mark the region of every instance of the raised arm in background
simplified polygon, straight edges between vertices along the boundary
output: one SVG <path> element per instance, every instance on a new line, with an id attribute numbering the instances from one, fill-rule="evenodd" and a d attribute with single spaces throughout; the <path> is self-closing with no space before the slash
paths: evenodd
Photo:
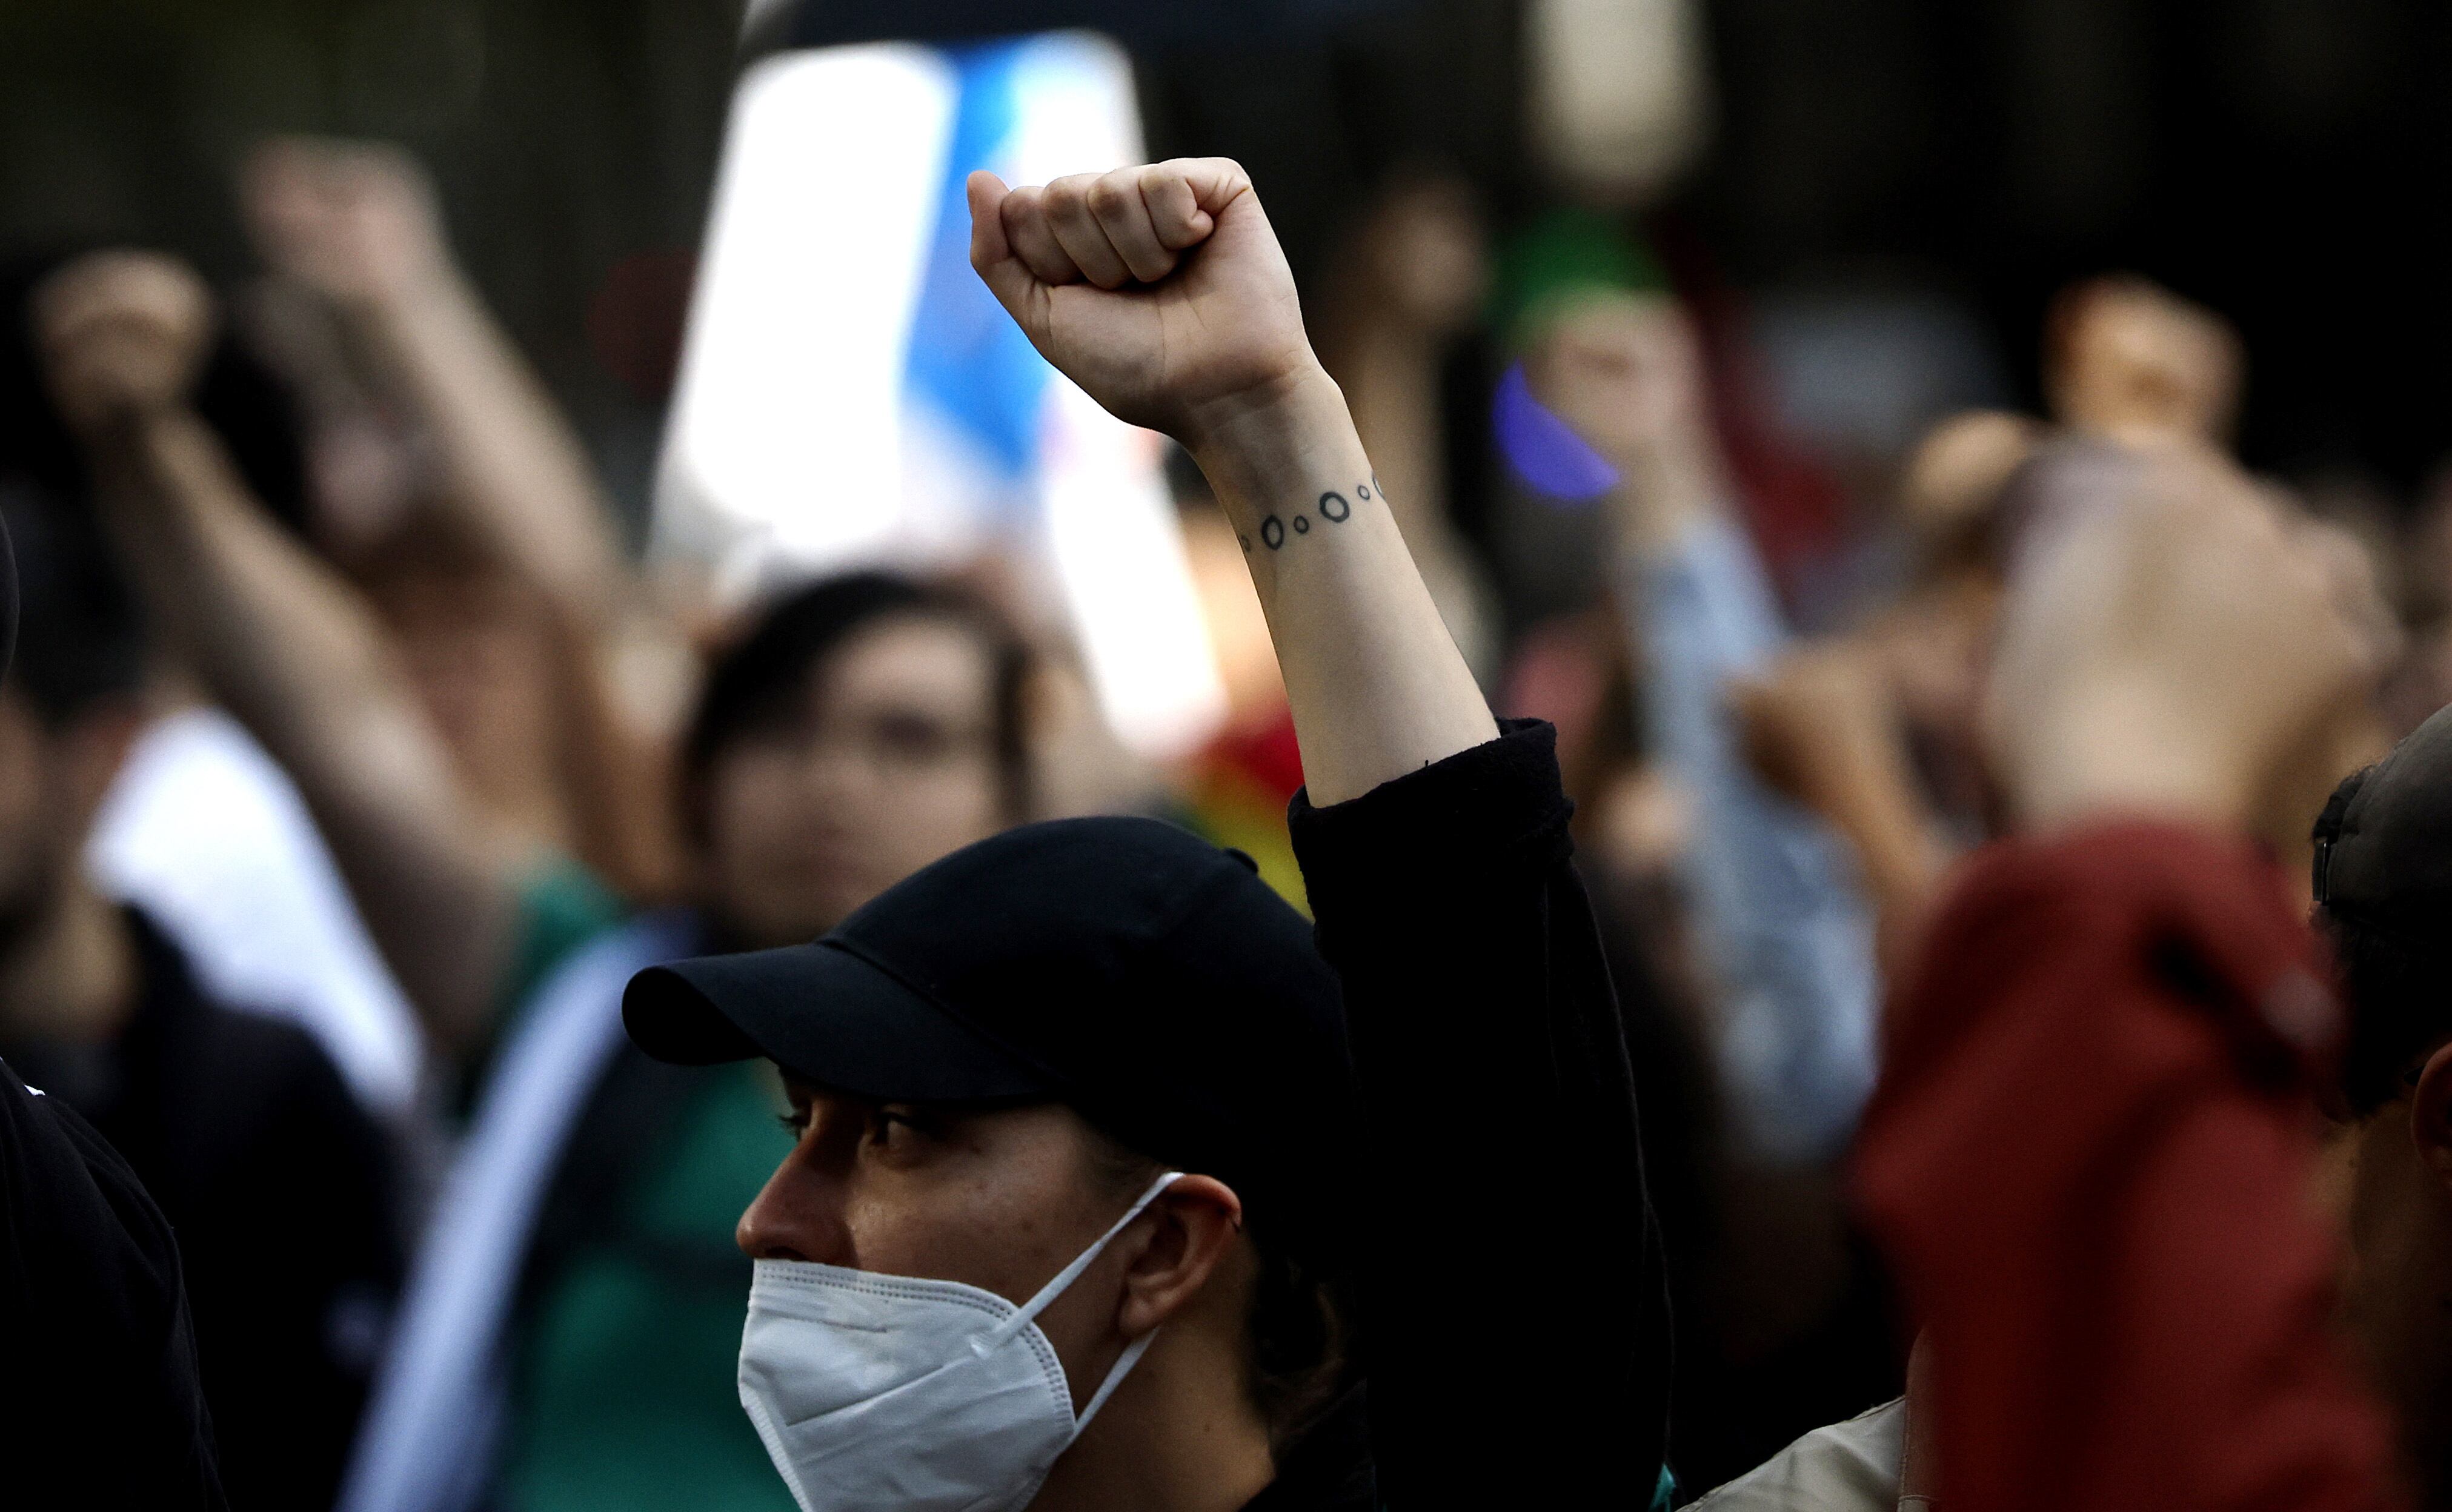
<path id="1" fill-rule="evenodd" d="M 1979 834 L 1988 804 L 1976 724 L 1999 598 L 2001 539 L 2010 482 L 2047 439 L 2040 422 L 2007 411 L 1968 409 L 1932 426 L 1908 459 L 1891 514 L 1907 570 L 1900 591 L 1867 622 L 1843 635 L 1795 647 L 1741 688 L 1737 701 L 1753 767 L 1774 789 L 1827 819 L 1851 845 L 1879 923 L 1882 969 L 1890 982 L 1902 978 L 1952 856 L 1952 835 Z"/>
<path id="2" fill-rule="evenodd" d="M 563 717 L 556 768 L 569 801 L 574 846 L 620 890 L 637 895 L 664 886 L 672 861 L 662 739 L 616 696 L 611 682 L 625 638 L 657 629 L 614 531 L 612 510 L 579 438 L 452 257 L 430 183 L 405 152 L 375 145 L 287 139 L 260 148 L 247 172 L 243 199 L 259 247 L 272 267 L 326 301 L 383 388 L 405 404 L 432 445 L 444 476 L 436 501 L 498 565 L 540 593 L 550 610 Z"/>
<path id="3" fill-rule="evenodd" d="M 1827 821 L 1851 847 L 1861 883 L 1877 920 L 1878 961 L 1886 976 L 1895 978 L 1909 962 L 1919 931 L 1950 858 L 1935 834 L 1897 728 L 1899 721 L 1877 664 L 1878 649 L 1860 638 L 1846 638 L 1798 647 L 1731 691 L 1751 769 L 1776 792 Z"/>
<path id="4" fill-rule="evenodd" d="M 1539 393 L 1620 475 L 1611 500 L 1616 589 L 1633 638 L 1650 727 L 1667 767 L 1693 794 L 1697 831 L 1686 863 L 1707 960 L 1723 997 L 1719 1052 L 1738 1128 L 1754 1158 L 1780 1163 L 1824 1162 L 1843 1149 L 1872 1081 L 1876 981 L 1873 921 L 1837 836 L 1818 819 L 1768 789 L 1749 767 L 1732 700 L 1737 681 L 1765 671 L 1789 638 L 1753 541 L 1730 508 L 1731 487 L 1706 413 L 1699 350 L 1681 312 L 1660 297 L 1598 295 L 1560 316 L 1527 367 Z"/>
<path id="5" fill-rule="evenodd" d="M 1248 179 L 1231 162 L 1191 159 L 1009 192 L 986 174 L 973 177 L 974 264 L 1043 353 L 1120 418 L 1171 431 L 1201 462 L 1243 544 L 1282 666 L 1309 783 L 1289 815 L 1323 952 L 1341 982 L 1361 1123 L 1354 1200 L 1354 1284 L 1379 1491 L 1386 1504 L 1424 1511 L 1502 1505 L 1642 1507 L 1662 1496 L 1669 1333 L 1662 1256 L 1645 1190 L 1632 1072 L 1592 910 L 1575 875 L 1552 730 L 1534 723 L 1498 729 L 1416 572 L 1338 391 L 1312 355 L 1286 265 Z M 1597 1300 L 1571 1326 L 1458 1326 L 1453 1237 L 1459 1226 L 1536 1263 L 1565 1264 L 1591 1277 Z M 1345 1153 L 1323 1129 L 1323 1160 Z"/>
<path id="6" fill-rule="evenodd" d="M 1485 679 L 1494 678 L 1502 650 L 1490 586 L 1453 519 L 1442 383 L 1444 363 L 1458 335 L 1480 317 L 1488 290 L 1486 233 L 1470 187 L 1454 177 L 1413 174 L 1381 187 L 1353 233 L 1340 240 L 1330 277 L 1330 304 L 1315 322 L 1316 347 L 1347 398 L 1353 420 L 1390 485 L 1389 503 L 1427 586 L 1468 663 Z"/>
<path id="7" fill-rule="evenodd" d="M 1992 696 L 1993 759 L 2027 835 L 1978 854 L 1946 893 L 1914 970 L 1893 1004 L 1884 1084 L 1867 1116 L 1857 1165 L 1864 1209 L 1931 1354 L 1940 1501 L 2009 1512 L 2060 1508 L 2340 1512 L 2393 1506 L 2390 1443 L 2375 1405 L 2355 1385 L 2332 1322 L 2335 1254 L 2314 1204 L 2314 1087 L 2340 1023 L 2285 879 L 2246 837 L 2262 791 L 2362 697 L 2368 669 L 2322 561 L 2225 463 L 2168 456 L 2134 461 L 2114 488 L 2034 545 L 2013 584 Z"/>
<path id="8" fill-rule="evenodd" d="M 259 248 L 272 267 L 325 298 L 429 432 L 445 475 L 445 506 L 459 511 L 505 562 L 591 625 L 608 625 L 627 611 L 631 578 L 612 530 L 610 512 L 579 440 L 450 255 L 430 186 L 414 161 L 394 148 L 360 144 L 285 139 L 261 148 L 247 167 L 244 200 Z"/>
<path id="9" fill-rule="evenodd" d="M 247 490 L 217 438 L 189 408 L 187 395 L 214 316 L 208 291 L 183 265 L 143 253 L 100 253 L 64 269 L 37 294 L 36 326 L 56 403 L 86 445 L 99 503 L 166 638 L 295 780 L 375 938 L 441 1053 L 456 1054 L 482 1038 L 513 946 L 518 902 L 508 877 L 526 858 L 501 854 L 463 794 L 445 753 L 364 599 L 277 525 Z"/>

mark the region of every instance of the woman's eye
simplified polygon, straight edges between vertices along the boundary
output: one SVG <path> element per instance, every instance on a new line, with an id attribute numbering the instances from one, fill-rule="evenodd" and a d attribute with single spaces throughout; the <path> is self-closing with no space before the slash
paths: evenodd
<path id="1" fill-rule="evenodd" d="M 927 1131 L 916 1114 L 911 1109 L 891 1107 L 879 1109 L 872 1118 L 872 1134 L 877 1143 L 892 1149 L 905 1149 L 917 1143 Z"/>
<path id="2" fill-rule="evenodd" d="M 937 722 L 917 716 L 903 715 L 880 718 L 872 732 L 872 739 L 879 756 L 891 764 L 913 767 L 932 765 L 944 761 L 956 745 L 952 732 Z"/>
<path id="3" fill-rule="evenodd" d="M 805 1135 L 811 1121 L 811 1115 L 809 1109 L 797 1108 L 777 1115 L 779 1124 L 797 1140 Z"/>

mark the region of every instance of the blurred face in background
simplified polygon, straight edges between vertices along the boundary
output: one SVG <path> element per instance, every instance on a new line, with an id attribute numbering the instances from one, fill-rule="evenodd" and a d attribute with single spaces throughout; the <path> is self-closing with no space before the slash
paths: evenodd
<path id="1" fill-rule="evenodd" d="M 1978 410 L 1954 415 L 1930 430 L 1908 457 L 1897 494 L 1897 521 L 1915 563 L 1908 589 L 1877 615 L 1872 638 L 1928 793 L 1957 829 L 1978 831 L 1989 805 L 1981 737 L 1981 708 L 2003 588 L 1998 535 L 2004 491 L 2046 438 L 2041 424 L 2012 413 Z"/>
<path id="2" fill-rule="evenodd" d="M 0 692 L 0 950 L 10 949 L 44 920 L 80 858 L 85 836 L 125 757 L 142 719 L 132 700 L 108 699 L 55 729 L 47 725 L 12 685 Z"/>
<path id="3" fill-rule="evenodd" d="M 419 697 L 451 753 L 456 766 L 488 814 L 540 842 L 567 845 L 555 763 L 557 683 L 549 626 L 538 598 L 504 575 L 411 559 L 361 576 L 378 611 L 392 633 Z"/>
<path id="4" fill-rule="evenodd" d="M 944 618 L 892 615 L 855 631 L 812 669 L 802 692 L 781 718 L 748 729 L 713 756 L 705 785 L 705 873 L 708 903 L 744 949 L 805 942 L 915 870 L 1014 822 L 997 752 L 996 670 L 991 650 L 973 630 Z"/>
<path id="5" fill-rule="evenodd" d="M 1348 290 L 1411 328 L 1431 332 L 1463 330 L 1478 315 L 1490 278 L 1486 228 L 1472 187 L 1459 178 L 1437 175 L 1410 177 L 1384 191 L 1371 210 L 1367 233 L 1349 242 L 1357 258 L 1358 288 Z"/>
<path id="6" fill-rule="evenodd" d="M 1659 294 L 1590 291 L 1572 296 L 1558 309 L 1526 363 L 1527 375 L 1543 402 L 1614 466 L 1636 472 L 1662 463 L 1696 467 L 1715 449 L 1703 353 L 1691 320 L 1672 299 Z"/>

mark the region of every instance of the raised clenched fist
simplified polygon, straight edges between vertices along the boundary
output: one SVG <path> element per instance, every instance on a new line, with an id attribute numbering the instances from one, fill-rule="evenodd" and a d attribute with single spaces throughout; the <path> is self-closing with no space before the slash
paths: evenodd
<path id="1" fill-rule="evenodd" d="M 2030 823 L 2054 824 L 2119 809 L 2170 810 L 2234 828 L 2249 823 L 2259 795 L 2369 690 L 2376 673 L 2374 639 L 2361 628 L 2325 544 L 2229 463 L 2207 451 L 2165 451 L 2095 464 L 2091 497 L 2062 519 L 2039 525 L 2014 574 L 1987 702 L 1987 736 L 2003 784 Z"/>
<path id="2" fill-rule="evenodd" d="M 2225 445 L 2236 420 L 2244 365 L 2244 346 L 2235 328 L 2223 317 L 2145 279 L 2128 274 L 2091 279 L 2065 290 L 2054 301 L 2046 330 L 2046 389 L 2056 420 L 2073 428 L 2141 445 L 2174 441 Z"/>
<path id="3" fill-rule="evenodd" d="M 185 403 L 210 345 L 215 319 L 213 299 L 200 278 L 186 265 L 162 254 L 117 249 L 91 254 L 58 270 L 36 288 L 30 304 L 34 339 L 54 401 L 70 428 L 88 434 L 126 416 L 165 409 Z"/>
<path id="4" fill-rule="evenodd" d="M 1223 159 L 1181 159 L 1009 190 L 990 173 L 974 173 L 969 182 L 973 266 L 1045 358 L 1118 418 L 1173 435 L 1196 451 L 1237 417 L 1324 376 L 1307 340 L 1289 267 L 1249 180 L 1239 166 Z"/>
<path id="5" fill-rule="evenodd" d="M 344 306 L 377 304 L 408 297 L 449 265 L 433 188 L 422 167 L 405 152 L 382 145 L 292 138 L 270 141 L 252 154 L 241 181 L 242 207 L 260 252 L 272 267 Z"/>

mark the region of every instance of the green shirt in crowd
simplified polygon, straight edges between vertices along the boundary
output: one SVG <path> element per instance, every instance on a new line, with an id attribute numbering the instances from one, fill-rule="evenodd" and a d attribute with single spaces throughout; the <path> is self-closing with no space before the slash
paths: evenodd
<path id="1" fill-rule="evenodd" d="M 636 1169 L 620 1174 L 612 1211 L 591 1238 L 560 1256 L 513 1322 L 510 1391 L 495 1493 L 506 1512 L 661 1512 L 684 1505 L 696 1512 L 793 1512 L 794 1503 L 739 1402 L 736 1376 L 750 1267 L 732 1243 L 736 1223 L 793 1144 L 776 1117 L 783 1109 L 780 1088 L 764 1064 L 739 1064 L 693 1073 L 694 1085 Z M 541 869 L 523 890 L 521 943 L 504 1000 L 511 1017 L 553 970 L 579 949 L 623 921 L 619 902 L 583 869 L 565 861 Z"/>

